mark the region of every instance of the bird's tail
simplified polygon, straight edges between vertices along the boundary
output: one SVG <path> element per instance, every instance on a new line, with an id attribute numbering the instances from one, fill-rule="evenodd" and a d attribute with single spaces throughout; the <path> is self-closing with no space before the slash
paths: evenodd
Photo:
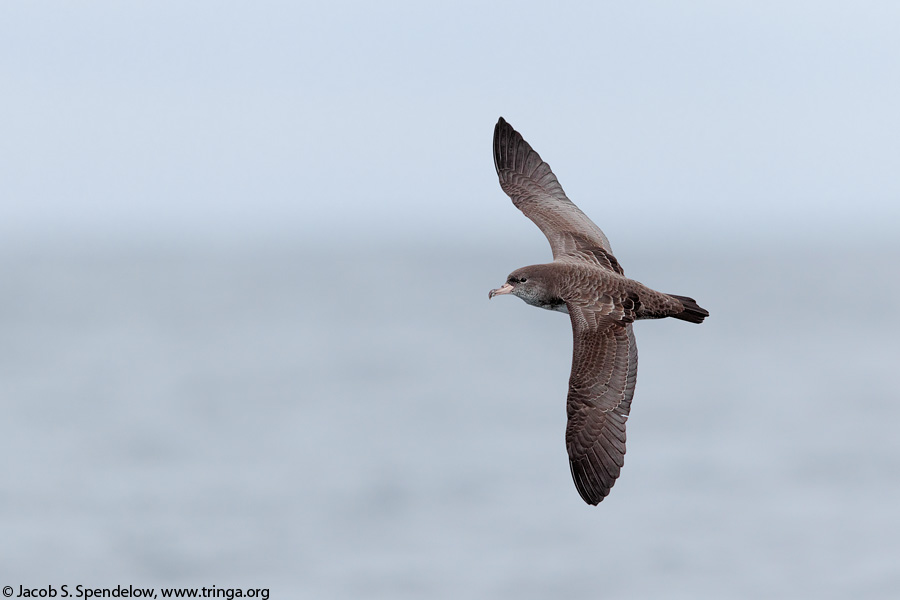
<path id="1" fill-rule="evenodd" d="M 681 312 L 676 314 L 668 315 L 674 318 L 697 324 L 702 323 L 705 318 L 709 316 L 709 312 L 698 305 L 694 299 L 688 297 L 671 294 L 667 294 L 681 303 L 685 309 Z"/>

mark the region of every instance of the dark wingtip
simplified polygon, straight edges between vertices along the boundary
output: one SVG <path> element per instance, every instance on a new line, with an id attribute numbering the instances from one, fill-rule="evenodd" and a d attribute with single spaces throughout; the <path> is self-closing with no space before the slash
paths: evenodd
<path id="1" fill-rule="evenodd" d="M 575 486 L 580 496 L 584 502 L 595 507 L 609 495 L 612 486 L 607 487 L 602 482 L 598 480 L 594 469 L 585 463 L 585 459 L 574 461 L 570 459 L 570 469 Z M 590 471 L 594 471 L 593 475 Z"/>
<path id="2" fill-rule="evenodd" d="M 521 154 L 523 150 L 527 152 L 534 152 L 521 136 L 503 117 L 500 117 L 495 127 L 493 139 L 493 156 L 496 173 L 500 174 L 502 170 L 516 170 L 516 165 L 517 153 Z"/>
<path id="3" fill-rule="evenodd" d="M 512 128 L 505 120 L 501 115 L 495 127 L 493 139 L 493 158 L 496 172 L 499 174 L 502 167 L 500 163 L 504 161 L 506 153 L 501 140 L 504 131 L 512 131 Z M 508 140 L 508 134 L 504 137 Z"/>

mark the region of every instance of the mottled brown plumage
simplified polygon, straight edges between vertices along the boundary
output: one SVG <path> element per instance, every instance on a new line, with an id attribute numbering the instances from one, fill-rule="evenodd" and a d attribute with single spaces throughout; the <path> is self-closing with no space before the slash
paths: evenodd
<path id="1" fill-rule="evenodd" d="M 566 441 L 572 475 L 577 489 L 585 502 L 595 505 L 606 497 L 619 475 L 625 452 L 625 426 L 634 392 L 637 370 L 637 351 L 632 326 L 634 320 L 671 317 L 699 324 L 709 314 L 691 298 L 661 293 L 625 277 L 605 235 L 566 195 L 549 166 L 505 120 L 500 118 L 494 131 L 494 160 L 501 187 L 523 213 L 537 225 L 549 240 L 554 260 L 550 263 L 520 268 L 511 273 L 503 286 L 490 292 L 489 297 L 512 293 L 532 305 L 569 314 L 574 334 L 573 359 L 568 392 Z"/>

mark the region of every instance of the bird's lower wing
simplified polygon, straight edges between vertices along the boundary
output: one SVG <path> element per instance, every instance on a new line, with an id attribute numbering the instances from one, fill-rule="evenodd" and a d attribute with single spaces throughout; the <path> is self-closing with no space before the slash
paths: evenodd
<path id="1" fill-rule="evenodd" d="M 625 430 L 635 386 L 637 371 L 637 350 L 631 324 L 580 306 L 568 304 L 574 332 L 573 360 L 567 403 L 568 422 L 566 432 L 566 441 L 572 475 L 579 493 L 586 503 L 596 505 L 607 495 L 618 477 L 624 461 L 626 434 Z"/>

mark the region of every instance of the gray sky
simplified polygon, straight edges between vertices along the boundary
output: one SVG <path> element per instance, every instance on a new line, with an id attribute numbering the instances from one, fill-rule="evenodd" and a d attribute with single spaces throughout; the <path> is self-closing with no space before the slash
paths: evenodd
<path id="1" fill-rule="evenodd" d="M 492 128 L 500 114 L 510 121 L 554 168 L 569 196 L 606 230 L 612 240 L 661 233 L 691 237 L 773 236 L 889 238 L 900 223 L 900 2 L 577 2 L 551 7 L 545 2 L 318 2 L 153 2 L 37 2 L 0 4 L 0 110 L 0 234 L 7 239 L 42 240 L 59 236 L 245 238 L 261 237 L 308 238 L 349 234 L 355 239 L 452 237 L 464 243 L 506 236 L 540 235 L 508 203 L 495 180 L 490 150 Z"/>

